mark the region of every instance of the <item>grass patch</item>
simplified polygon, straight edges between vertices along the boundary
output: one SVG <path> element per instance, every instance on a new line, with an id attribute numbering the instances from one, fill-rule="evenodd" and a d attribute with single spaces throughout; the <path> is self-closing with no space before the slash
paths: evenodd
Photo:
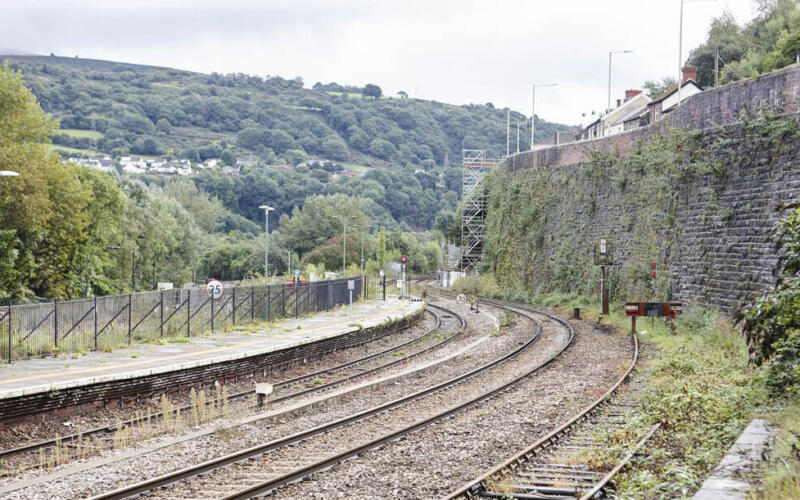
<path id="1" fill-rule="evenodd" d="M 55 132 L 78 138 L 87 138 L 94 139 L 98 140 L 103 138 L 104 134 L 97 131 L 77 129 L 59 129 Z"/>
<path id="2" fill-rule="evenodd" d="M 184 344 L 188 344 L 192 343 L 191 339 L 187 337 L 174 337 L 167 339 L 168 344 L 169 343 Z"/>
<path id="3" fill-rule="evenodd" d="M 45 146 L 50 152 L 61 153 L 68 155 L 89 155 L 93 156 L 98 155 L 104 155 L 106 154 L 95 150 L 74 148 L 60 145 L 49 144 L 45 144 Z"/>

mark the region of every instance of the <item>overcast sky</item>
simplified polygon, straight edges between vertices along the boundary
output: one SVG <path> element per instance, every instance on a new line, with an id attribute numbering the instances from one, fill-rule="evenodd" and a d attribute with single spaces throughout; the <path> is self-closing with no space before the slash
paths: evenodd
<path id="1" fill-rule="evenodd" d="M 369 0 L 287 0 L 283 1 L 207 0 L 178 1 L 160 0 L 81 0 L 2 0 L 0 11 L 0 53 L 7 49 L 173 67 L 196 71 L 302 77 L 308 87 L 318 81 L 354 84 L 377 83 L 387 95 L 404 89 L 411 96 L 459 104 L 492 102 L 496 107 L 509 107 L 530 115 L 532 83 L 559 83 L 557 87 L 537 91 L 536 114 L 547 120 L 573 124 L 581 122 L 581 113 L 604 108 L 607 99 L 608 51 L 629 49 L 635 52 L 613 56 L 612 102 L 628 88 L 640 88 L 643 81 L 677 73 L 680 0 L 568 0 L 564 1 L 516 0 L 405 0 L 393 2 Z M 755 16 L 752 0 L 687 1 L 684 8 L 684 60 L 690 49 L 703 41 L 711 19 L 729 9 L 741 24 Z"/>

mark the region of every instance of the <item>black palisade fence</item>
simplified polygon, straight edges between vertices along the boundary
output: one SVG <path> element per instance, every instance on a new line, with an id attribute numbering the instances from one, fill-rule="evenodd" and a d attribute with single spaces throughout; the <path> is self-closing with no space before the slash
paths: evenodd
<path id="1" fill-rule="evenodd" d="M 94 351 L 106 351 L 140 342 L 149 342 L 180 337 L 191 337 L 207 332 L 217 332 L 229 327 L 309 314 L 330 309 L 366 297 L 365 277 L 359 277 L 309 283 L 301 282 L 276 285 L 226 288 L 221 299 L 211 300 L 204 288 L 178 289 L 79 299 L 46 301 L 28 304 L 0 306 L 0 352 L 10 364 L 13 360 L 48 355 Z"/>

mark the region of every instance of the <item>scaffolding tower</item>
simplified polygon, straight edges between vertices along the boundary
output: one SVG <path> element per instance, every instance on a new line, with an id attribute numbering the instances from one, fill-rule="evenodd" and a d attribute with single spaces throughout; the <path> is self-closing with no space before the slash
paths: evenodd
<path id="1" fill-rule="evenodd" d="M 499 165 L 500 161 L 487 159 L 485 150 L 463 150 L 462 171 L 462 195 L 461 268 L 465 274 L 477 274 L 477 265 L 481 259 L 486 226 L 486 213 L 487 197 L 479 186 L 482 180 L 487 173 Z"/>

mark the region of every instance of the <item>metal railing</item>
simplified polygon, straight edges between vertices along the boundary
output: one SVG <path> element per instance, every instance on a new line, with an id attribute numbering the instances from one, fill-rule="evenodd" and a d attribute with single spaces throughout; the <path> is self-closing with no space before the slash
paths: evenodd
<path id="1" fill-rule="evenodd" d="M 41 356 L 94 351 L 110 351 L 117 347 L 128 346 L 138 342 L 154 342 L 218 331 L 228 327 L 303 315 L 327 310 L 350 302 L 359 300 L 368 293 L 364 277 L 307 283 L 227 288 L 220 299 L 211 301 L 204 288 L 178 289 L 79 299 L 0 306 L 0 353 L 9 363 L 14 360 Z"/>

